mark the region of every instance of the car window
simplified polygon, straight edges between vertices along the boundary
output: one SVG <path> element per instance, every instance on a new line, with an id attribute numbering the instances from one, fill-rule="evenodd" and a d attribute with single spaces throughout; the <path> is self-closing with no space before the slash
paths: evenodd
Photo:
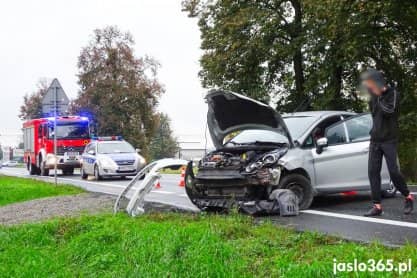
<path id="1" fill-rule="evenodd" d="M 107 143 L 102 143 L 98 144 L 98 148 L 97 149 L 99 154 L 106 154 L 125 153 L 135 153 L 135 150 L 129 143 L 125 142 L 105 142 Z"/>
<path id="2" fill-rule="evenodd" d="M 372 127 L 372 119 L 370 114 L 366 114 L 361 116 L 352 118 L 345 121 L 348 133 L 349 138 L 349 142 L 356 142 L 369 140 L 370 136 L 369 133 Z"/>
<path id="3" fill-rule="evenodd" d="M 95 148 L 95 144 L 94 143 L 90 143 L 90 144 L 86 146 L 85 151 L 87 154 L 90 150 L 94 150 Z"/>
<path id="4" fill-rule="evenodd" d="M 347 138 L 345 128 L 344 122 L 341 122 L 326 129 L 325 136 L 328 140 L 328 145 L 333 145 L 345 143 L 347 142 Z"/>
<path id="5" fill-rule="evenodd" d="M 326 128 L 331 126 L 340 121 L 341 121 L 341 119 L 340 115 L 335 115 L 326 118 L 320 121 L 315 127 L 312 131 L 311 134 L 305 139 L 303 147 L 306 148 L 311 148 L 315 146 L 317 140 L 325 136 L 325 132 Z"/>
<path id="6" fill-rule="evenodd" d="M 307 138 L 304 143 L 303 148 L 313 148 L 315 144 L 314 143 L 313 136 L 310 134 Z"/>
<path id="7" fill-rule="evenodd" d="M 265 130 L 252 129 L 248 130 L 244 130 L 239 132 L 233 137 L 228 141 L 224 144 L 230 146 L 232 146 L 238 144 L 245 144 L 257 142 L 263 142 L 284 143 L 288 143 L 288 138 L 279 133 L 278 133 L 274 131 Z M 230 136 L 226 136 L 225 138 L 226 138 Z M 232 134 L 236 134 L 236 131 L 235 133 Z"/>

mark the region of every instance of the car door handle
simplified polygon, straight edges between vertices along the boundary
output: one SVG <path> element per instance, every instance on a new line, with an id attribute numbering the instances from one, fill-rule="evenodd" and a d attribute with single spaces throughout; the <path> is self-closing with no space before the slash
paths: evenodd
<path id="1" fill-rule="evenodd" d="M 365 153 L 369 152 L 369 147 L 367 147 L 363 149 L 362 152 Z"/>

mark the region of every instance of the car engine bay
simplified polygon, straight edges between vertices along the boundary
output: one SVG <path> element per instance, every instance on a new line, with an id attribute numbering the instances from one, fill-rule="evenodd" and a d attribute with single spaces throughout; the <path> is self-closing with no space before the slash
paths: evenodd
<path id="1" fill-rule="evenodd" d="M 257 145 L 226 148 L 221 149 L 211 152 L 204 156 L 197 166 L 198 171 L 196 175 L 193 171 L 192 162 L 188 165 L 186 173 L 186 190 L 188 195 L 194 204 L 201 209 L 213 209 L 226 210 L 245 202 L 264 200 L 268 200 L 269 196 L 273 190 L 278 188 L 280 180 L 282 168 L 279 164 L 279 159 L 287 152 L 288 148 L 284 143 L 283 146 L 262 146 Z"/>

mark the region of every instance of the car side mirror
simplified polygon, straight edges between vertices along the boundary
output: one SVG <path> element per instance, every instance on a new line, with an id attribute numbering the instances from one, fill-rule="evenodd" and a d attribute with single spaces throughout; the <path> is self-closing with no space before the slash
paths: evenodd
<path id="1" fill-rule="evenodd" d="M 137 148 L 136 147 L 136 152 L 139 154 L 141 151 L 141 149 Z"/>
<path id="2" fill-rule="evenodd" d="M 328 146 L 328 139 L 325 137 L 321 138 L 319 138 L 316 142 L 316 152 L 317 154 L 321 154 L 322 153 L 324 148 Z"/>
<path id="3" fill-rule="evenodd" d="M 95 155 L 95 151 L 93 150 L 89 150 L 87 153 L 91 155 Z"/>

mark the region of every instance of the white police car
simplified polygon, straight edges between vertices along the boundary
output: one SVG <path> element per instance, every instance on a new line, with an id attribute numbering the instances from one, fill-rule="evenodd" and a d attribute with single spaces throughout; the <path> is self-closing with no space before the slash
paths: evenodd
<path id="1" fill-rule="evenodd" d="M 82 155 L 81 175 L 82 179 L 86 179 L 89 175 L 93 175 L 97 181 L 105 177 L 113 177 L 118 176 L 122 178 L 135 175 L 145 166 L 146 161 L 129 143 L 125 141 L 119 136 L 113 136 L 109 137 L 101 137 L 95 138 L 86 146 Z"/>

